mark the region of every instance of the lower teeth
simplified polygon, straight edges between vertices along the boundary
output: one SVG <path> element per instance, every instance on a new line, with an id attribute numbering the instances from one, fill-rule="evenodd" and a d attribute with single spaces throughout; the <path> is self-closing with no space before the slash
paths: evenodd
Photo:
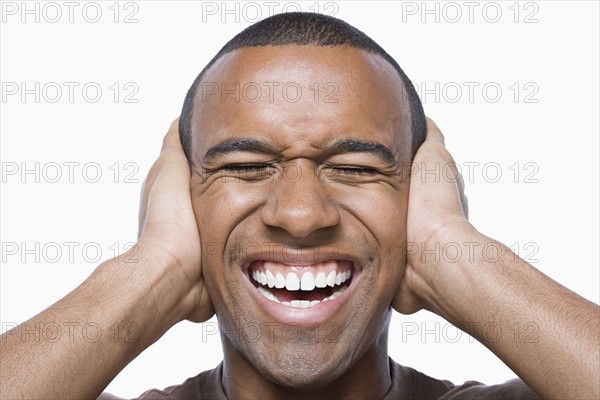
<path id="1" fill-rule="evenodd" d="M 349 287 L 345 285 L 335 291 L 329 296 L 320 301 L 318 300 L 309 301 L 307 300 L 300 300 L 284 301 L 282 302 L 278 300 L 276 296 L 262 286 L 258 286 L 258 291 L 262 294 L 268 299 L 275 302 L 282 304 L 289 307 L 298 308 L 311 308 L 317 305 L 322 302 L 334 299 L 343 293 Z"/>

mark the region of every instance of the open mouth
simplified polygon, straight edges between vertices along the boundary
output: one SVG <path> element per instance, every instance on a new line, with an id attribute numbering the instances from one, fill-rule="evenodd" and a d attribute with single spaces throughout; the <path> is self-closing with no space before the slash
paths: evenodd
<path id="1" fill-rule="evenodd" d="M 331 260 L 317 264 L 305 265 L 292 265 L 269 261 L 253 261 L 248 268 L 248 275 L 251 281 L 261 294 L 269 300 L 279 303 L 285 306 L 296 308 L 311 308 L 319 305 L 320 303 L 333 300 L 342 294 L 351 285 L 353 273 L 353 262 L 341 260 Z"/>

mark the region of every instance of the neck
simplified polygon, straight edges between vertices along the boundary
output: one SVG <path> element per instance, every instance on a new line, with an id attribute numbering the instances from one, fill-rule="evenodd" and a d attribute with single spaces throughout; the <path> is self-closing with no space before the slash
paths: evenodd
<path id="1" fill-rule="evenodd" d="M 283 386 L 263 376 L 233 345 L 226 336 L 222 335 L 224 353 L 223 370 L 223 387 L 228 398 L 232 399 L 241 398 L 280 399 L 328 399 L 335 398 L 340 400 L 354 398 L 382 399 L 391 387 L 390 364 L 388 356 L 387 329 L 383 329 L 380 335 L 356 362 L 338 378 L 333 381 L 311 387 L 297 387 Z"/>

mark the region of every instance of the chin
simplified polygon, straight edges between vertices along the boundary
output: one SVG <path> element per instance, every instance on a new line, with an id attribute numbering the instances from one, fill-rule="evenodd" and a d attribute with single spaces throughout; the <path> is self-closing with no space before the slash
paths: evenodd
<path id="1" fill-rule="evenodd" d="M 280 387 L 285 387 L 293 389 L 305 389 L 310 390 L 320 386 L 325 386 L 339 379 L 350 367 L 350 354 L 339 357 L 313 357 L 314 353 L 305 351 L 301 346 L 294 350 L 290 349 L 284 354 L 271 358 L 260 357 L 256 359 L 252 363 L 259 373 Z"/>

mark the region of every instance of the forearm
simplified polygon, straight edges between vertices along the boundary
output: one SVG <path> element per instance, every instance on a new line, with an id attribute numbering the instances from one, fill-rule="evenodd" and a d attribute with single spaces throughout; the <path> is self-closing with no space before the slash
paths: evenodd
<path id="1" fill-rule="evenodd" d="M 478 339 L 498 356 L 526 382 L 537 393 L 544 398 L 600 398 L 599 367 L 600 346 L 599 339 L 600 320 L 598 307 L 555 282 L 519 258 L 505 246 L 470 229 L 462 231 L 462 256 L 457 262 L 449 263 L 447 257 L 441 257 L 442 268 L 447 274 L 436 282 L 437 300 L 430 301 L 433 310 Z M 460 296 L 456 295 L 456 289 L 460 288 Z M 465 254 L 473 255 L 470 259 Z"/>
<path id="2" fill-rule="evenodd" d="M 178 301 L 169 291 L 166 276 L 172 266 L 160 265 L 166 259 L 135 250 L 115 260 L 107 261 L 98 267 L 90 277 L 71 293 L 43 312 L 3 335 L 0 342 L 2 358 L 0 365 L 2 380 L 0 398 L 96 398 L 114 377 L 134 358 L 157 339 L 171 326 L 183 317 L 177 314 Z"/>

